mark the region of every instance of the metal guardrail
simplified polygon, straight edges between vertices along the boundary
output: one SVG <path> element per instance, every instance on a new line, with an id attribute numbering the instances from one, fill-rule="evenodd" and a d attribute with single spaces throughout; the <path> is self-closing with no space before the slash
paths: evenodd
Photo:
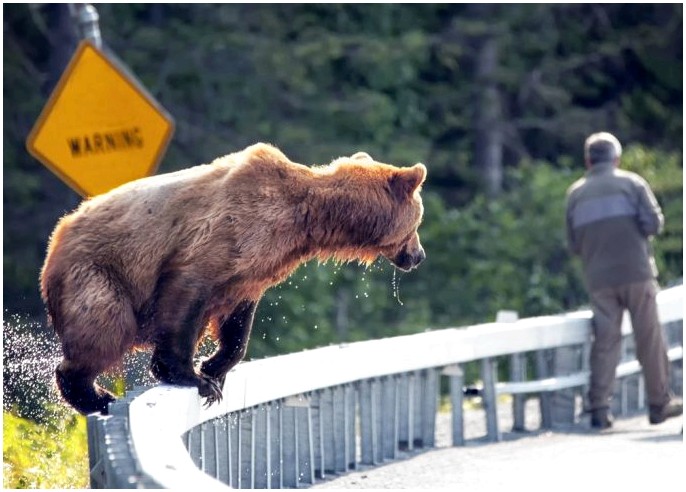
<path id="1" fill-rule="evenodd" d="M 542 428 L 575 422 L 575 403 L 588 380 L 588 358 L 591 312 L 579 312 L 425 332 L 418 334 L 328 347 L 239 364 L 226 378 L 223 402 L 204 409 L 196 389 L 162 385 L 130 392 L 110 407 L 111 416 L 88 416 L 91 488 L 177 488 L 181 489 L 278 488 L 306 486 L 329 474 L 344 472 L 362 465 L 374 465 L 396 458 L 401 450 L 433 447 L 441 377 L 449 378 L 453 445 L 464 445 L 462 405 L 465 394 L 463 368 L 466 363 L 480 363 L 482 386 L 467 392 L 480 395 L 486 412 L 488 440 L 500 441 L 497 417 L 497 394 L 513 393 L 514 430 L 524 429 L 524 400 L 529 393 L 540 394 Z M 630 320 L 624 317 L 624 359 L 618 370 L 619 380 L 613 410 L 618 414 L 644 407 L 642 379 L 633 351 Z M 658 296 L 660 316 L 668 337 L 675 384 L 681 385 L 683 333 L 683 285 L 661 291 Z M 509 381 L 497 382 L 497 363 L 509 362 Z M 528 366 L 532 364 L 535 380 L 526 377 Z"/>

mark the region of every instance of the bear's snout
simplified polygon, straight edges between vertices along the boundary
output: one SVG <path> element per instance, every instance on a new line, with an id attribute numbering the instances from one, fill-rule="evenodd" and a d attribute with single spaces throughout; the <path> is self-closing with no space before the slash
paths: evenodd
<path id="1" fill-rule="evenodd" d="M 422 246 L 418 245 L 417 249 L 411 250 L 405 246 L 393 259 L 388 259 L 399 269 L 406 272 L 416 268 L 420 263 L 426 259 L 426 255 Z"/>

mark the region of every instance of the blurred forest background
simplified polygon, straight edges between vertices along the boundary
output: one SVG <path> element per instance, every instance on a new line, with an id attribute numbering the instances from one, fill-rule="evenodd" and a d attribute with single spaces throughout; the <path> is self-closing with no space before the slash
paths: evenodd
<path id="1" fill-rule="evenodd" d="M 584 172 L 582 148 L 586 135 L 601 130 L 613 132 L 624 145 L 623 167 L 639 172 L 650 182 L 666 215 L 666 232 L 654 241 L 663 286 L 682 278 L 683 11 L 680 4 L 97 4 L 103 40 L 175 119 L 176 131 L 158 172 L 163 173 L 203 163 L 259 141 L 271 142 L 297 163 L 321 164 L 362 149 L 381 161 L 405 166 L 423 161 L 429 169 L 424 191 L 425 217 L 420 233 L 428 258 L 418 271 L 403 275 L 381 260 L 367 269 L 357 265 L 306 264 L 286 282 L 268 292 L 258 309 L 248 357 L 261 357 L 329 344 L 491 321 L 499 309 L 515 309 L 524 317 L 575 309 L 587 302 L 577 264 L 567 253 L 564 232 L 564 190 Z M 37 280 L 50 234 L 58 219 L 77 205 L 80 198 L 25 150 L 26 138 L 79 41 L 67 4 L 4 4 L 3 215 L 3 318 L 16 314 L 38 321 L 30 329 L 46 329 Z"/>
<path id="2" fill-rule="evenodd" d="M 295 162 L 318 165 L 363 149 L 381 161 L 401 165 L 425 162 L 429 176 L 424 188 L 425 218 L 420 234 L 429 259 L 416 271 L 403 275 L 381 260 L 370 266 L 307 263 L 283 284 L 269 291 L 258 309 L 248 357 L 262 357 L 330 344 L 491 321 L 499 309 L 515 309 L 524 317 L 577 309 L 587 301 L 576 262 L 568 256 L 564 235 L 565 189 L 584 172 L 582 148 L 586 135 L 601 130 L 613 132 L 624 145 L 623 167 L 639 172 L 650 182 L 666 215 L 666 232 L 654 241 L 662 286 L 681 281 L 683 270 L 683 53 L 683 13 L 681 4 L 243 4 L 97 4 L 104 45 L 123 61 L 176 120 L 176 132 L 158 170 L 159 174 L 207 162 L 261 140 L 277 145 Z M 81 198 L 25 151 L 25 140 L 80 40 L 67 4 L 3 4 L 3 82 L 3 487 L 88 487 L 85 421 L 57 403 L 51 381 L 60 350 L 46 322 L 37 282 L 49 235 L 58 219 L 77 205 Z M 121 394 L 127 381 L 116 375 L 109 383 Z"/>

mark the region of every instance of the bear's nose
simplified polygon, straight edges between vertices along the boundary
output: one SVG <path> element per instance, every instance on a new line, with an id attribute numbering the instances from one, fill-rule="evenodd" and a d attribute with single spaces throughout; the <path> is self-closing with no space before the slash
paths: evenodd
<path id="1" fill-rule="evenodd" d="M 416 267 L 427 257 L 421 245 L 418 248 L 410 252 L 407 247 L 403 248 L 395 257 L 387 257 L 392 264 L 398 268 L 406 272 L 411 270 Z"/>
<path id="2" fill-rule="evenodd" d="M 414 265 L 417 266 L 426 259 L 426 255 L 424 249 L 420 248 L 418 252 L 416 254 L 414 260 Z"/>

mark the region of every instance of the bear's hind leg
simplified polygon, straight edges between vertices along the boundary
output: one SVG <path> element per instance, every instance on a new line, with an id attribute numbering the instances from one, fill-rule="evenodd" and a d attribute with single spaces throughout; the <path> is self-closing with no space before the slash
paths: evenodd
<path id="1" fill-rule="evenodd" d="M 53 300 L 52 305 L 57 309 L 54 327 L 61 341 L 64 358 L 56 369 L 56 381 L 63 398 L 78 411 L 84 414 L 96 412 L 107 414 L 109 402 L 114 401 L 114 396 L 95 383 L 96 377 L 121 361 L 126 352 L 131 348 L 136 335 L 137 323 L 130 300 L 116 278 L 106 270 L 95 266 L 84 265 L 79 269 L 74 268 L 65 279 L 63 292 L 69 301 L 62 299 Z"/>
<path id="2" fill-rule="evenodd" d="M 204 374 L 216 380 L 222 388 L 227 373 L 245 357 L 256 308 L 258 302 L 246 300 L 240 303 L 230 316 L 223 322 L 219 329 L 219 340 L 220 346 L 213 355 L 202 363 L 201 369 Z"/>
<path id="3" fill-rule="evenodd" d="M 64 399 L 75 409 L 79 412 L 85 415 L 98 412 L 104 415 L 108 415 L 108 403 L 115 401 L 115 397 L 109 392 L 95 383 L 95 379 L 100 371 L 96 370 L 81 368 L 75 368 L 66 359 L 56 368 L 56 381 L 59 389 Z"/>

